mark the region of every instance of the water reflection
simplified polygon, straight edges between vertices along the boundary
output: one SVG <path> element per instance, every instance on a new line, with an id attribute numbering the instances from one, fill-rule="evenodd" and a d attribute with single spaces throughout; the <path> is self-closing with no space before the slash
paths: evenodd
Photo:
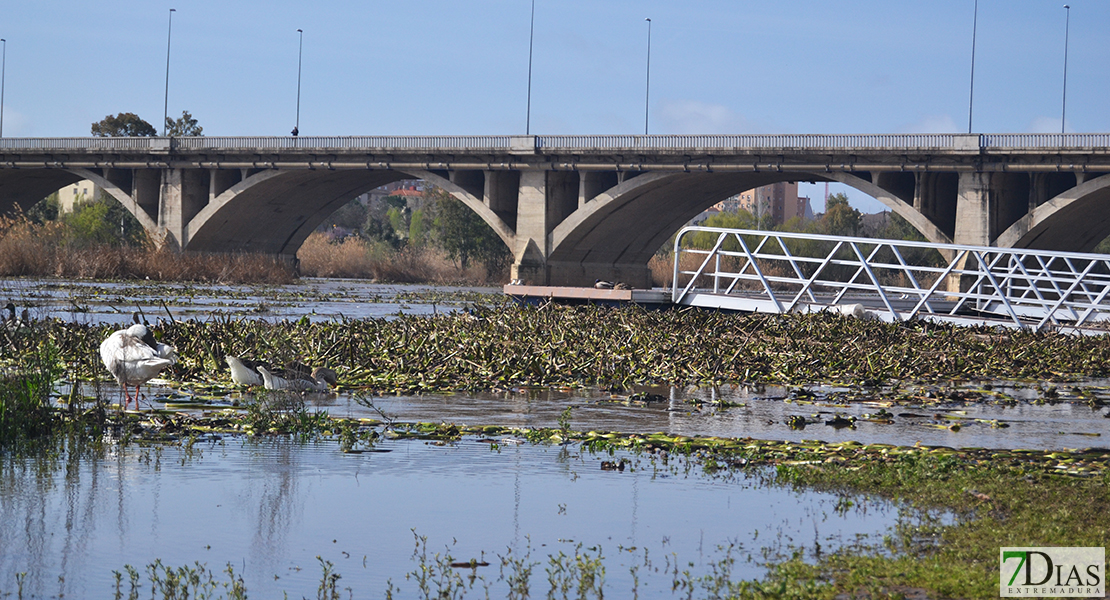
<path id="1" fill-rule="evenodd" d="M 342 454 L 335 445 L 229 439 L 197 443 L 193 448 L 118 446 L 48 453 L 32 458 L 4 457 L 0 481 L 0 594 L 14 592 L 17 573 L 27 572 L 23 587 L 26 596 L 105 597 L 114 589 L 112 572 L 130 563 L 141 570 L 157 557 L 166 565 L 183 566 L 199 561 L 219 573 L 229 561 L 244 576 L 251 597 L 310 596 L 320 583 L 318 556 L 330 561 L 359 598 L 381 594 L 389 580 L 412 595 L 404 575 L 416 567 L 410 559 L 416 535 L 427 536 L 429 552 L 448 553 L 460 560 L 484 559 L 495 565 L 479 573 L 492 583 L 497 579 L 496 555 L 532 553 L 532 560 L 545 564 L 549 555 L 597 546 L 606 558 L 606 591 L 622 596 L 633 586 L 629 568 L 645 563 L 645 551 L 674 563 L 695 562 L 695 572 L 705 572 L 721 544 L 736 544 L 743 556 L 736 577 L 756 577 L 763 573 L 754 560 L 790 545 L 831 550 L 862 536 L 881 535 L 901 517 L 886 504 L 866 503 L 848 512 L 838 511 L 836 496 L 768 487 L 756 476 L 710 477 L 680 460 L 666 464 L 631 455 L 631 470 L 601 471 L 599 463 L 612 457 L 584 453 L 576 447 L 507 445 L 496 448 L 470 439 L 443 447 L 409 440 L 381 443 L 387 453 Z M 658 567 L 638 571 L 640 597 L 671 597 L 671 577 Z M 541 596 L 547 583 L 541 574 L 533 578 L 533 595 Z"/>

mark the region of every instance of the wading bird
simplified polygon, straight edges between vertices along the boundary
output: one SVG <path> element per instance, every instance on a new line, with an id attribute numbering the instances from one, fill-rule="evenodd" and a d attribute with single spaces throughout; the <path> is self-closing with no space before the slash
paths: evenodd
<path id="1" fill-rule="evenodd" d="M 330 391 L 330 386 L 337 382 L 337 375 L 333 369 L 318 367 L 312 371 L 311 375 L 297 374 L 287 378 L 273 374 L 264 367 L 257 367 L 263 379 L 265 389 L 277 390 L 325 392 Z"/>
<path id="2" fill-rule="evenodd" d="M 174 347 L 157 342 L 147 326 L 137 323 L 125 329 L 114 332 L 100 345 L 100 352 L 103 363 L 122 388 L 125 395 L 124 411 L 128 407 L 130 400 L 129 385 L 135 385 L 135 407 L 139 409 L 139 389 L 142 384 L 155 377 L 165 368 L 175 363 L 177 355 Z"/>
<path id="3" fill-rule="evenodd" d="M 237 384 L 242 385 L 263 385 L 263 379 L 257 369 L 261 365 L 253 361 L 228 355 L 224 358 L 230 369 L 232 381 Z"/>

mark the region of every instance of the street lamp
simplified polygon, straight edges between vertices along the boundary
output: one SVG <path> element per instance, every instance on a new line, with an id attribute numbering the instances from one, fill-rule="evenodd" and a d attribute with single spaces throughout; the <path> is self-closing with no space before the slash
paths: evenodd
<path id="1" fill-rule="evenodd" d="M 1066 12 L 1065 43 L 1063 79 L 1062 117 L 1061 128 L 1061 134 L 1065 133 L 1066 101 L 1067 68 L 1068 46 L 1068 40 L 1070 25 L 1070 5 L 1064 5 Z"/>
<path id="2" fill-rule="evenodd" d="M 971 60 L 971 78 L 969 102 L 969 120 L 968 133 L 972 134 L 972 122 L 973 108 L 974 86 L 975 48 L 976 50 L 977 16 L 977 12 L 978 0 L 975 0 L 974 6 L 973 27 L 973 34 Z"/>
<path id="3" fill-rule="evenodd" d="M 299 112 L 300 104 L 301 82 L 301 73 L 303 45 L 303 29 L 297 29 L 299 36 L 298 67 L 297 90 L 296 117 L 295 126 L 292 132 L 293 136 L 299 135 Z"/>
<path id="4" fill-rule="evenodd" d="M 646 72 L 645 99 L 645 135 L 649 134 L 648 133 L 649 103 L 650 85 L 650 60 L 651 38 L 651 18 L 644 18 L 648 25 L 647 34 L 647 49 Z"/>
<path id="5" fill-rule="evenodd" d="M 169 12 L 169 22 L 167 36 L 167 60 L 166 73 L 165 94 L 163 127 L 163 137 L 166 137 L 168 126 L 168 95 L 170 64 L 170 44 L 172 32 L 172 16 L 176 9 L 170 7 Z"/>
<path id="6" fill-rule="evenodd" d="M 526 116 L 526 135 L 530 135 L 530 103 L 531 95 L 532 73 L 533 42 L 534 38 L 534 18 L 535 0 L 532 0 L 531 5 L 530 33 L 528 71 L 527 99 Z"/>
<path id="7" fill-rule="evenodd" d="M 6 39 L 0 38 L 0 40 L 3 44 L 3 51 L 2 58 L 0 58 L 0 137 L 2 137 L 3 117 L 4 85 L 6 70 Z"/>

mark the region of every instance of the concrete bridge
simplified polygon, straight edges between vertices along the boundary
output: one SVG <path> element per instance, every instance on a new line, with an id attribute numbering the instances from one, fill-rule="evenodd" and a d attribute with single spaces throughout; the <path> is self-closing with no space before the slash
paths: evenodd
<path id="1" fill-rule="evenodd" d="M 65 185 L 89 178 L 122 203 L 156 239 L 179 249 L 218 252 L 262 252 L 292 257 L 317 225 L 355 196 L 392 181 L 421 178 L 452 193 L 489 223 L 514 253 L 513 277 L 538 285 L 589 285 L 597 278 L 622 280 L 640 288 L 649 284 L 648 260 L 671 235 L 702 210 L 738 192 L 780 181 L 842 182 L 875 197 L 936 243 L 1087 251 L 1110 231 L 1110 134 L 907 135 L 672 135 L 389 137 L 6 138 L 0 138 L 0 212 L 29 207 Z"/>

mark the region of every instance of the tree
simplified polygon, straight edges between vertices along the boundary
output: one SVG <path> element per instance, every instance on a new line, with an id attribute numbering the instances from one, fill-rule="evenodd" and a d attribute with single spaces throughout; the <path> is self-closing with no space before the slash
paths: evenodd
<path id="1" fill-rule="evenodd" d="M 434 222 L 439 244 L 452 260 L 456 260 L 462 269 L 466 269 L 471 259 L 476 259 L 484 264 L 488 273 L 492 274 L 504 268 L 511 256 L 504 242 L 484 220 L 460 201 L 441 189 L 429 187 L 425 189 L 426 196 L 434 200 L 436 216 Z"/>
<path id="2" fill-rule="evenodd" d="M 826 208 L 822 221 L 824 232 L 830 235 L 857 235 L 862 218 L 862 213 L 850 206 L 847 195 L 840 193 L 830 195 L 827 201 Z"/>
<path id="3" fill-rule="evenodd" d="M 69 244 L 79 247 L 85 247 L 99 245 L 123 246 L 128 245 L 134 246 L 143 244 L 147 239 L 146 233 L 137 219 L 116 200 L 106 195 L 96 199 L 82 199 L 74 205 L 73 212 L 60 215 L 59 220 L 67 227 Z"/>
<path id="4" fill-rule="evenodd" d="M 100 121 L 92 124 L 91 130 L 92 136 L 103 137 L 147 137 L 156 136 L 157 132 L 153 126 L 133 113 L 128 112 L 115 115 L 109 115 Z"/>
<path id="5" fill-rule="evenodd" d="M 176 120 L 167 117 L 166 121 L 167 135 L 171 137 L 202 136 L 203 128 L 198 125 L 197 119 L 193 118 L 189 111 L 183 111 L 181 117 Z"/>

